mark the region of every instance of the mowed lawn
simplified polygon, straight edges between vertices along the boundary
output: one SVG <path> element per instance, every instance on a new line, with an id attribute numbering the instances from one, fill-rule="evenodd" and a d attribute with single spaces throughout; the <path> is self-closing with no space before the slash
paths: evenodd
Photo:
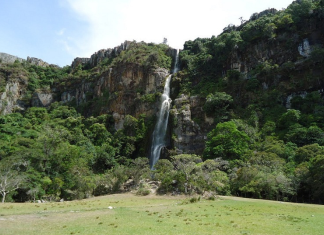
<path id="1" fill-rule="evenodd" d="M 191 204 L 188 198 L 181 196 L 136 196 L 132 194 L 117 194 L 84 200 L 58 203 L 46 203 L 42 204 L 32 203 L 6 203 L 0 205 L 0 235 L 55 234 L 146 234 L 225 234 L 294 234 L 307 235 L 324 234 L 324 206 L 318 205 L 283 203 L 274 201 L 258 200 L 230 197 L 221 197 L 216 200 L 201 200 Z"/>

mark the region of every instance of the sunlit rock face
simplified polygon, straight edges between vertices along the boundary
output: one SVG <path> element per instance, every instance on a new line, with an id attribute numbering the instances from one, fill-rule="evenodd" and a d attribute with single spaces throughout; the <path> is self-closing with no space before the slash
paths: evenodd
<path id="1" fill-rule="evenodd" d="M 0 113 L 3 114 L 9 114 L 15 111 L 21 110 L 25 110 L 25 102 L 21 100 L 21 98 L 26 90 L 25 89 L 26 83 L 27 82 L 22 79 L 18 79 L 16 80 L 12 80 L 7 83 L 3 92 L 0 92 Z"/>
<path id="2" fill-rule="evenodd" d="M 113 48 L 103 49 L 100 50 L 96 52 L 89 58 L 81 58 L 79 57 L 75 58 L 71 65 L 72 69 L 74 69 L 79 65 L 87 65 L 91 68 L 95 67 L 96 66 L 102 61 L 105 59 L 109 59 L 113 58 L 117 56 L 123 51 L 127 50 L 132 42 L 130 41 L 126 41 L 119 46 Z"/>
<path id="3" fill-rule="evenodd" d="M 51 65 L 46 62 L 40 59 L 33 57 L 27 57 L 27 62 L 34 65 L 43 67 L 47 67 Z M 54 66 L 53 64 L 52 66 Z"/>
<path id="4" fill-rule="evenodd" d="M 12 55 L 5 53 L 1 53 L 0 51 L 0 59 L 1 63 L 14 63 L 17 59 L 17 61 L 22 62 L 25 60 L 23 59 Z"/>
<path id="5" fill-rule="evenodd" d="M 46 91 L 38 91 L 40 92 L 35 92 L 32 97 L 31 102 L 31 106 L 36 107 L 48 107 L 53 101 L 54 103 L 54 97 L 53 93 Z"/>
<path id="6" fill-rule="evenodd" d="M 150 116 L 154 115 L 157 111 L 157 104 L 159 100 L 159 95 L 156 96 L 156 100 L 147 101 L 145 97 L 150 95 L 154 97 L 154 93 L 163 93 L 163 83 L 165 79 L 170 73 L 167 69 L 159 68 L 152 70 L 148 70 L 139 65 L 133 64 L 123 64 L 110 69 L 103 73 L 95 80 L 90 82 L 85 80 L 72 84 L 68 87 L 61 88 L 61 92 L 60 101 L 64 103 L 74 102 L 78 106 L 82 105 L 93 100 L 100 100 L 101 103 L 93 102 L 86 111 L 85 115 L 89 116 L 93 115 L 94 110 L 99 110 L 99 114 L 113 114 L 116 129 L 120 129 L 123 128 L 123 120 L 126 115 L 131 115 L 138 118 L 142 114 Z"/>
<path id="7" fill-rule="evenodd" d="M 174 100 L 173 103 L 173 109 L 170 111 L 173 122 L 173 136 L 172 140 L 175 148 L 178 153 L 187 153 L 202 154 L 204 150 L 207 134 L 214 124 L 214 120 L 206 116 L 202 108 L 205 102 L 205 99 L 198 96 L 191 96 L 181 95 L 181 97 Z"/>

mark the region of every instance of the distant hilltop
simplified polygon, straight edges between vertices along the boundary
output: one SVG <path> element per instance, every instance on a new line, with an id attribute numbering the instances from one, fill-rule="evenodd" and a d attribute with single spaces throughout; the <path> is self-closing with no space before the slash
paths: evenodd
<path id="1" fill-rule="evenodd" d="M 25 62 L 25 61 L 31 64 L 43 67 L 47 67 L 50 66 L 55 67 L 59 67 L 56 65 L 50 64 L 40 59 L 33 57 L 27 57 L 27 60 L 5 53 L 0 52 L 0 63 L 12 63 L 16 62 L 14 61 Z"/>
<path id="2" fill-rule="evenodd" d="M 12 55 L 5 53 L 1 53 L 0 51 L 0 62 L 3 63 L 14 63 L 17 59 L 20 62 L 26 61 L 23 59 Z"/>

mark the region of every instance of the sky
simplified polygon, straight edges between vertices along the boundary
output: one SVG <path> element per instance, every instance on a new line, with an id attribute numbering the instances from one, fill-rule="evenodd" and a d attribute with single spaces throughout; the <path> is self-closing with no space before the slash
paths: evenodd
<path id="1" fill-rule="evenodd" d="M 29 56 L 41 59 L 49 63 L 61 66 L 70 65 L 75 57 L 89 57 L 100 49 L 114 48 L 126 40 L 141 42 L 139 41 L 158 43 L 162 43 L 164 38 L 167 38 L 169 46 L 178 49 L 182 49 L 185 41 L 194 40 L 199 37 L 204 38 L 219 35 L 228 24 L 240 25 L 240 16 L 247 21 L 253 13 L 262 11 L 269 8 L 280 10 L 291 4 L 292 0 L 165 0 L 53 0 L 1 0 L 0 5 L 0 51 L 25 59 Z"/>

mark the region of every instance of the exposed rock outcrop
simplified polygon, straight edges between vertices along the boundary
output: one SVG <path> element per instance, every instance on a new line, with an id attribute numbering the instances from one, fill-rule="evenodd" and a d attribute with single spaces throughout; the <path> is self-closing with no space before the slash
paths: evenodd
<path id="1" fill-rule="evenodd" d="M 132 42 L 130 41 L 126 41 L 120 45 L 111 49 L 102 49 L 93 54 L 90 58 L 81 58 L 77 57 L 72 63 L 71 67 L 74 69 L 80 64 L 85 65 L 87 64 L 92 68 L 96 66 L 103 60 L 106 58 L 111 59 L 109 58 L 113 58 L 120 54 L 122 51 L 127 50 L 127 49 Z"/>
<path id="2" fill-rule="evenodd" d="M 82 58 L 78 57 L 74 59 L 71 66 L 72 68 L 73 69 L 74 69 L 80 65 L 80 64 L 83 65 L 87 64 L 90 60 L 90 58 Z"/>
<path id="3" fill-rule="evenodd" d="M 170 111 L 173 122 L 174 127 L 173 132 L 174 135 L 172 139 L 174 147 L 178 153 L 185 153 L 202 154 L 204 150 L 206 140 L 208 131 L 213 127 L 213 119 L 211 120 L 206 116 L 202 109 L 206 99 L 198 96 L 194 96 L 190 97 L 185 95 L 181 95 L 181 97 L 173 101 L 174 105 L 172 110 Z"/>
<path id="4" fill-rule="evenodd" d="M 0 53 L 0 64 L 1 62 L 4 63 L 14 63 L 17 59 L 20 62 L 26 61 L 23 59 L 18 57 L 5 53 Z"/>
<path id="5" fill-rule="evenodd" d="M 41 66 L 42 67 L 46 67 L 48 66 L 59 67 L 55 65 L 51 65 L 44 61 L 40 59 L 33 57 L 27 57 L 27 60 L 20 58 L 16 56 L 11 55 L 6 53 L 1 53 L 0 51 L 0 63 L 7 63 L 11 64 L 15 62 L 15 61 L 19 61 L 20 63 L 25 62 L 27 62 L 33 65 Z"/>
<path id="6" fill-rule="evenodd" d="M 27 62 L 34 65 L 44 67 L 48 67 L 49 65 L 48 63 L 43 61 L 43 60 L 33 57 L 27 57 Z"/>
<path id="7" fill-rule="evenodd" d="M 274 8 L 270 8 L 270 9 L 265 10 L 261 12 L 252 14 L 251 18 L 250 16 L 250 21 L 259 19 L 260 18 L 266 15 L 270 14 L 274 14 L 278 12 L 279 11 Z"/>
<path id="8" fill-rule="evenodd" d="M 24 96 L 25 88 L 27 84 L 26 80 L 22 79 L 18 79 L 14 80 L 11 80 L 6 84 L 5 91 L 1 93 L 0 94 L 0 113 L 3 114 L 7 114 L 11 113 L 16 110 L 25 110 L 26 106 L 25 102 L 20 98 Z"/>
<path id="9" fill-rule="evenodd" d="M 102 74 L 101 74 L 99 78 L 92 82 L 82 81 L 78 84 L 74 84 L 70 87 L 63 89 L 61 97 L 61 101 L 65 103 L 70 102 L 74 102 L 79 106 L 91 100 L 97 100 L 97 103 L 93 103 L 86 111 L 85 115 L 92 115 L 95 109 L 100 114 L 107 113 L 112 114 L 115 121 L 115 128 L 120 130 L 123 126 L 123 121 L 126 115 L 131 115 L 138 118 L 141 114 L 145 114 L 149 116 L 154 115 L 158 110 L 157 104 L 158 100 L 145 99 L 149 96 L 153 98 L 155 93 L 163 91 L 163 83 L 165 79 L 169 74 L 169 70 L 158 68 L 152 71 L 147 71 L 144 67 L 134 64 L 124 64 L 108 70 Z"/>
<path id="10" fill-rule="evenodd" d="M 31 101 L 31 106 L 36 107 L 47 107 L 52 103 L 55 101 L 54 98 L 54 96 L 52 92 L 44 91 L 39 91 L 34 93 L 32 98 Z"/>

